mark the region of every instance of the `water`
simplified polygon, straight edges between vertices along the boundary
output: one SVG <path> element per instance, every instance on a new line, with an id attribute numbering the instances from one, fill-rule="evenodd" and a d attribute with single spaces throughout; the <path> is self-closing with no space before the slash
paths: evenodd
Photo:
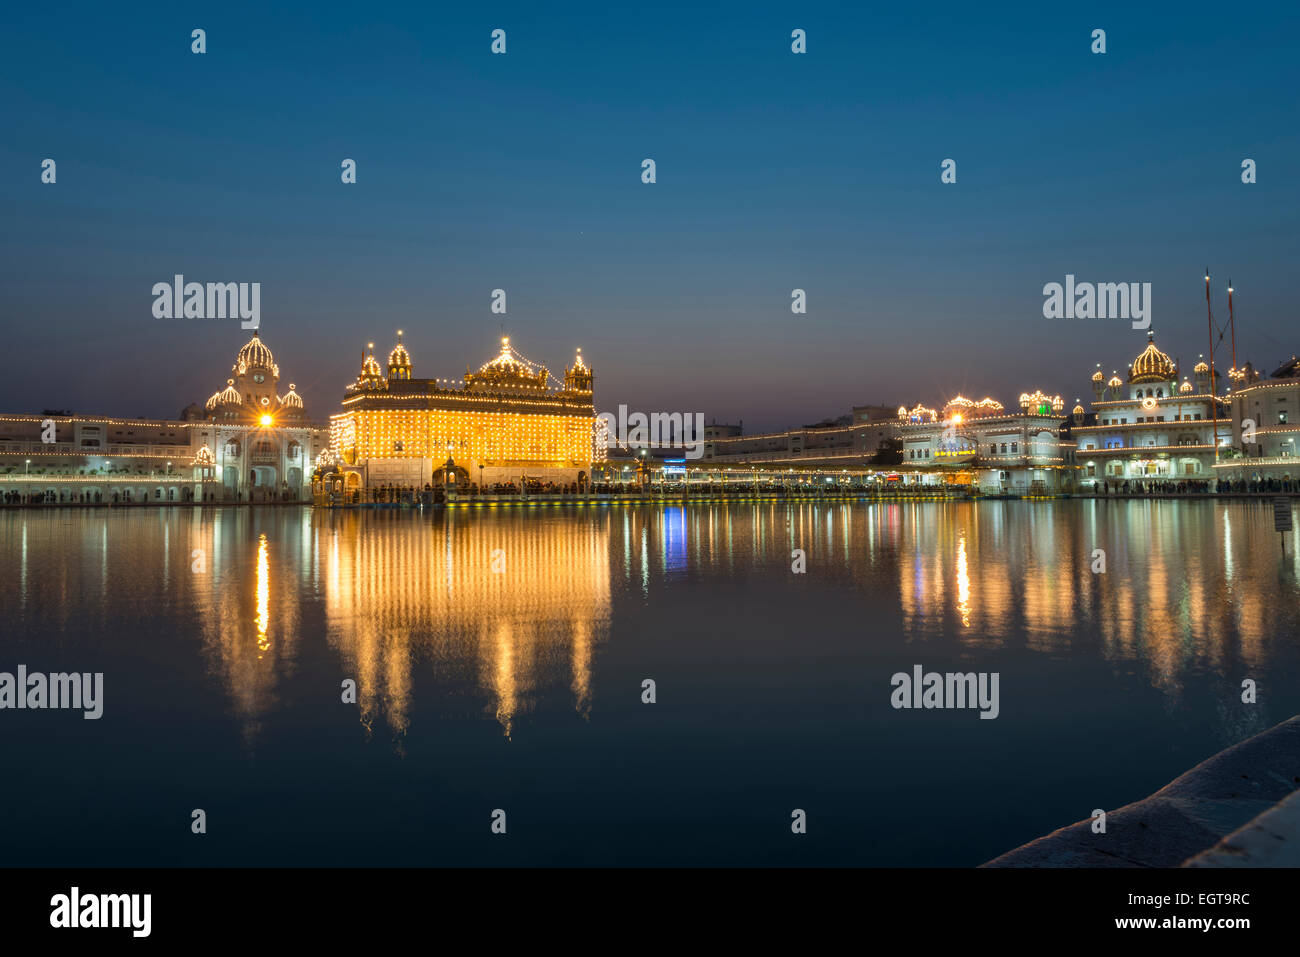
<path id="1" fill-rule="evenodd" d="M 7 865 L 734 864 L 975 865 L 1052 829 L 1145 796 L 1214 752 L 1300 712 L 1299 567 L 1291 541 L 1284 559 L 1265 504 L 1065 501 L 901 504 L 616 506 L 411 512 L 313 511 L 309 508 L 0 512 L 0 588 L 4 612 L 0 670 L 104 672 L 104 717 L 94 722 L 68 711 L 0 711 L 2 858 Z M 890 677 L 917 664 L 934 671 L 999 671 L 1001 716 L 981 721 L 975 711 L 893 710 Z M 1240 702 L 1242 679 L 1258 681 L 1259 704 Z M 808 812 L 808 834 L 790 834 L 793 808 Z M 190 833 L 193 808 L 207 811 L 208 834 Z M 358 683 L 359 704 L 342 704 L 342 681 Z M 1093 548 L 1107 550 L 1107 573 L 1091 573 Z M 491 813 L 506 811 L 507 836 L 491 834 Z M 793 548 L 807 552 L 807 573 L 791 573 Z M 641 702 L 645 678 L 656 681 L 657 704 Z"/>

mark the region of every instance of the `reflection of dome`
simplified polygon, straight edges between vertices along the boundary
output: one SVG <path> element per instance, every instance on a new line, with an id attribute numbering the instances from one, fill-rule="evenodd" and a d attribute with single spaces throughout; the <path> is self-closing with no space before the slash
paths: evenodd
<path id="1" fill-rule="evenodd" d="M 409 353 L 402 342 L 402 330 L 397 330 L 398 341 L 388 358 L 388 378 L 398 378 L 407 379 L 411 378 L 411 359 Z"/>
<path id="2" fill-rule="evenodd" d="M 1194 390 L 1192 384 L 1185 378 L 1179 388 L 1180 393 L 1190 393 Z"/>
<path id="3" fill-rule="evenodd" d="M 206 404 L 206 409 L 211 410 L 220 405 L 232 404 L 235 405 L 242 405 L 242 398 L 240 394 L 234 387 L 234 379 L 228 379 L 228 383 L 226 388 L 210 397 Z"/>
<path id="4" fill-rule="evenodd" d="M 1176 378 L 1177 370 L 1171 358 L 1156 347 L 1153 340 L 1153 333 L 1148 332 L 1148 346 L 1133 362 L 1129 377 L 1130 383 L 1152 383 L 1169 381 Z"/>
<path id="5" fill-rule="evenodd" d="M 275 363 L 271 352 L 260 339 L 256 330 L 252 339 L 242 347 L 237 355 L 234 371 L 241 375 L 254 368 L 268 370 L 278 379 L 278 368 Z"/>

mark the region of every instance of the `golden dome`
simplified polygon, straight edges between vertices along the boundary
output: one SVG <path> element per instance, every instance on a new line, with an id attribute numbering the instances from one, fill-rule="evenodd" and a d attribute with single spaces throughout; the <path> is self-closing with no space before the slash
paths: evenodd
<path id="1" fill-rule="evenodd" d="M 1111 379 L 1107 383 L 1108 386 L 1113 387 L 1119 387 L 1123 385 L 1122 381 L 1117 375 L 1113 375 Z"/>
<path id="2" fill-rule="evenodd" d="M 546 367 L 532 363 L 512 348 L 508 337 L 502 337 L 500 353 L 482 365 L 476 373 L 467 372 L 464 380 L 466 389 L 472 391 L 497 391 L 546 390 L 549 373 Z"/>
<path id="3" fill-rule="evenodd" d="M 270 371 L 272 375 L 278 378 L 278 368 L 275 363 L 271 352 L 260 339 L 258 334 L 255 330 L 253 338 L 239 350 L 233 370 L 238 374 L 242 375 L 255 368 Z"/>
<path id="4" fill-rule="evenodd" d="M 1199 374 L 1205 374 L 1209 372 L 1209 367 L 1207 363 L 1203 361 L 1199 361 L 1194 368 L 1194 373 Z"/>
<path id="5" fill-rule="evenodd" d="M 1129 377 L 1131 383 L 1150 383 L 1171 381 L 1176 378 L 1177 370 L 1171 358 L 1157 348 L 1154 344 L 1152 332 L 1148 332 L 1148 346 L 1133 362 Z"/>
<path id="6" fill-rule="evenodd" d="M 410 378 L 409 373 L 412 364 L 410 356 L 402 341 L 403 332 L 399 329 L 397 333 L 398 340 L 396 345 L 389 355 L 388 360 L 390 378 L 394 376 L 400 371 L 405 371 L 405 378 Z"/>
<path id="7" fill-rule="evenodd" d="M 1185 378 L 1179 388 L 1180 393 L 1190 393 L 1194 390 L 1192 384 Z"/>
<path id="8" fill-rule="evenodd" d="M 1080 404 L 1076 404 L 1071 413 L 1075 416 L 1081 416 L 1085 414 L 1084 407 Z"/>
<path id="9" fill-rule="evenodd" d="M 1098 368 L 1093 374 L 1091 378 L 1093 382 L 1100 382 L 1104 380 L 1104 376 L 1099 366 Z"/>

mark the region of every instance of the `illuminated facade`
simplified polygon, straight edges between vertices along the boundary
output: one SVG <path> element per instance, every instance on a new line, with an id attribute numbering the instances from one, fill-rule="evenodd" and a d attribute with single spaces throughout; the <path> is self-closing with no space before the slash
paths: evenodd
<path id="1" fill-rule="evenodd" d="M 706 462 L 774 467 L 795 465 L 806 468 L 847 468 L 868 466 L 884 451 L 888 451 L 897 436 L 897 423 L 889 406 L 858 406 L 840 420 L 777 432 L 744 435 L 742 426 L 713 424 L 705 427 L 702 459 Z"/>
<path id="2" fill-rule="evenodd" d="M 1260 377 L 1250 363 L 1228 372 L 1232 383 L 1230 416 L 1235 449 L 1221 454 L 1215 473 L 1227 479 L 1253 481 L 1268 479 L 1294 480 L 1300 477 L 1300 461 L 1297 457 L 1297 439 L 1300 435 L 1300 359 L 1293 355 L 1266 379 Z"/>
<path id="3" fill-rule="evenodd" d="M 996 399 L 971 400 L 960 395 L 948 401 L 941 411 L 919 404 L 913 408 L 900 407 L 897 414 L 903 445 L 902 471 L 921 483 L 947 483 L 978 486 L 987 492 L 1059 492 L 1071 489 L 1074 465 L 1072 444 L 1060 438 L 1065 405 L 1061 397 L 1037 392 L 1020 394 L 1020 412 L 1010 412 Z"/>
<path id="4" fill-rule="evenodd" d="M 212 394 L 205 406 L 189 405 L 177 420 L 127 419 L 100 416 L 56 414 L 0 416 L 0 490 L 43 494 L 53 502 L 252 502 L 311 501 L 311 461 L 326 448 L 327 432 L 308 423 L 303 401 L 292 383 L 284 395 L 278 395 L 279 370 L 270 351 L 256 334 L 239 350 L 224 389 Z"/>
<path id="5" fill-rule="evenodd" d="M 372 344 L 355 382 L 347 387 L 342 411 L 330 417 L 330 464 L 338 469 L 348 488 L 394 485 L 421 488 L 427 485 L 515 482 L 528 478 L 561 483 L 585 482 L 590 477 L 595 421 L 592 372 L 579 352 L 560 389 L 551 384 L 548 370 L 522 357 L 503 337 L 499 354 L 459 382 L 413 378 L 411 358 L 398 333 L 398 343 L 389 356 L 386 373 L 374 357 Z"/>
<path id="6" fill-rule="evenodd" d="M 1099 366 L 1092 376 L 1096 424 L 1074 427 L 1081 485 L 1088 488 L 1104 482 L 1145 481 L 1213 480 L 1217 445 L 1221 452 L 1231 441 L 1231 423 L 1225 399 L 1216 397 L 1209 366 L 1202 360 L 1193 368 L 1193 381 L 1181 376 L 1174 361 L 1155 346 L 1153 333 L 1148 333 L 1148 345 L 1130 366 L 1126 381 L 1114 373 L 1107 381 Z"/>

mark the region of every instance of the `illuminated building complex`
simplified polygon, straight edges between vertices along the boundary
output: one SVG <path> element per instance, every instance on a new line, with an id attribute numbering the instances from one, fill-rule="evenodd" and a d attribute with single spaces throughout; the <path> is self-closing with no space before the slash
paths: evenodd
<path id="1" fill-rule="evenodd" d="M 191 403 L 177 420 L 129 419 L 102 416 L 58 414 L 0 416 L 0 490 L 44 494 L 53 502 L 232 502 L 311 501 L 311 461 L 326 448 L 326 431 L 307 422 L 303 400 L 291 383 L 286 394 L 278 395 L 279 371 L 271 352 L 256 334 L 239 350 L 224 388 L 211 396 L 204 407 Z"/>
<path id="2" fill-rule="evenodd" d="M 1216 398 L 1209 365 L 1200 360 L 1193 370 L 1194 383 L 1180 376 L 1175 362 L 1155 346 L 1153 333 L 1148 333 L 1148 345 L 1129 367 L 1126 381 L 1114 373 L 1107 381 L 1099 365 L 1092 378 L 1096 424 L 1074 428 L 1081 483 L 1086 488 L 1106 481 L 1215 480 L 1216 445 L 1222 454 L 1232 439 L 1230 414 L 1225 399 Z"/>
<path id="3" fill-rule="evenodd" d="M 1293 355 L 1266 379 L 1260 377 L 1248 361 L 1241 370 L 1234 369 L 1229 372 L 1232 383 L 1230 415 L 1235 448 L 1221 453 L 1219 464 L 1215 465 L 1216 477 L 1236 480 L 1259 481 L 1263 479 L 1292 480 L 1300 476 L 1300 461 L 1297 457 L 1297 438 L 1300 434 L 1300 359 Z"/>
<path id="4" fill-rule="evenodd" d="M 1073 445 L 1061 439 L 1064 403 L 1062 398 L 1037 391 L 1019 396 L 1020 412 L 1008 412 L 1000 402 L 989 397 L 977 401 L 958 396 L 948 401 L 941 412 L 918 404 L 913 408 L 900 407 L 897 414 L 903 445 L 902 473 L 924 483 L 942 482 L 978 486 L 990 492 L 1055 492 L 1069 489 L 1074 468 Z"/>
<path id="5" fill-rule="evenodd" d="M 503 337 L 499 354 L 472 373 L 467 370 L 462 383 L 413 377 L 412 360 L 398 332 L 398 343 L 389 355 L 386 375 L 370 349 L 355 382 L 347 387 L 342 412 L 331 416 L 330 449 L 335 465 L 349 489 L 387 485 L 421 488 L 427 485 L 515 482 L 532 479 L 561 483 L 585 482 L 589 476 L 593 457 L 594 424 L 593 375 L 579 352 L 560 389 L 550 384 L 548 370 L 522 357 Z"/>

